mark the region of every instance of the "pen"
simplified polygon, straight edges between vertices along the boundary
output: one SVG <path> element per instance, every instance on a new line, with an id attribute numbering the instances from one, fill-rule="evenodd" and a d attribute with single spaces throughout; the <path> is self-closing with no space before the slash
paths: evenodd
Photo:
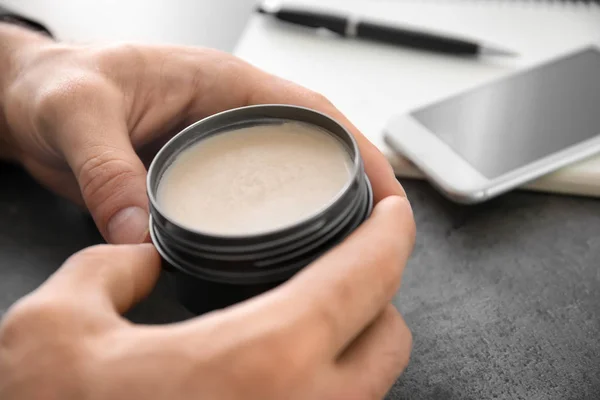
<path id="1" fill-rule="evenodd" d="M 363 20 L 347 16 L 305 9 L 286 7 L 276 7 L 272 9 L 264 6 L 258 6 L 257 11 L 274 17 L 279 20 L 307 27 L 318 28 L 323 28 L 336 33 L 344 37 L 366 39 L 391 44 L 461 56 L 495 55 L 502 56 L 516 56 L 516 53 L 508 50 L 468 40 L 396 26 Z"/>

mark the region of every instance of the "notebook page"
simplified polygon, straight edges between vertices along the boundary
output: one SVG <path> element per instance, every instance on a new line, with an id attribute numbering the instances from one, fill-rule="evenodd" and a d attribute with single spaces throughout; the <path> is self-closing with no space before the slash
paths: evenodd
<path id="1" fill-rule="evenodd" d="M 544 60 L 594 41 L 600 41 L 600 6 L 587 4 L 548 3 L 543 1 L 447 0 L 304 0 L 301 4 L 360 15 L 368 18 L 446 32 L 496 44 L 519 52 L 521 56 L 514 59 L 496 58 L 464 59 L 382 44 L 340 38 L 332 35 L 319 35 L 300 27 L 295 27 L 257 16 L 250 21 L 245 34 L 236 48 L 236 54 L 262 68 L 308 87 L 324 94 L 361 129 L 363 133 L 387 155 L 398 173 L 403 176 L 420 175 L 410 165 L 389 150 L 383 140 L 383 128 L 392 115 L 407 112 L 415 108 L 505 75 L 525 66 L 534 65 Z M 593 168 L 600 182 L 600 164 Z"/>

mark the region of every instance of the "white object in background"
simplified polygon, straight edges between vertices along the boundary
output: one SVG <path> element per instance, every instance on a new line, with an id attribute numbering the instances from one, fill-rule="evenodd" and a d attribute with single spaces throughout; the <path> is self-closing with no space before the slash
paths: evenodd
<path id="1" fill-rule="evenodd" d="M 2 5 L 35 18 L 48 25 L 59 39 L 75 42 L 94 42 L 125 41 L 214 47 L 226 51 L 231 51 L 238 39 L 255 5 L 255 0 L 105 0 L 98 1 L 91 0 L 0 0 Z"/>
<path id="2" fill-rule="evenodd" d="M 519 58 L 461 58 L 359 40 L 348 40 L 331 35 L 319 35 L 310 30 L 281 23 L 259 14 L 252 18 L 235 50 L 235 54 L 264 69 L 322 93 L 329 98 L 386 154 L 398 175 L 408 177 L 423 177 L 409 162 L 390 151 L 383 141 L 383 128 L 393 115 L 405 113 L 417 107 L 507 74 L 523 66 L 528 66 L 600 39 L 600 7 L 596 5 L 555 2 L 450 0 L 444 1 L 402 0 L 305 0 L 300 4 L 356 14 L 374 19 L 443 31 L 497 44 L 520 53 Z M 600 157 L 558 171 L 526 186 L 531 189 L 547 191 L 600 196 Z"/>

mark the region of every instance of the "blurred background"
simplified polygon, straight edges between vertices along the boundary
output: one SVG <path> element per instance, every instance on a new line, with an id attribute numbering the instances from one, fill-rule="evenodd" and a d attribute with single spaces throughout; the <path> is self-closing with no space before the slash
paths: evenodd
<path id="1" fill-rule="evenodd" d="M 600 0 L 301 0 L 269 0 L 265 3 L 299 4 L 309 8 L 318 7 L 423 30 L 446 33 L 450 36 L 467 37 L 517 52 L 519 56 L 468 59 L 398 46 L 355 40 L 345 40 L 335 36 L 319 34 L 310 29 L 279 23 L 272 18 L 256 14 L 251 19 L 258 0 L 0 0 L 3 5 L 43 22 L 62 40 L 81 43 L 126 41 L 211 47 L 230 52 L 263 69 L 324 94 L 379 148 L 384 152 L 400 177 L 422 178 L 421 172 L 399 154 L 392 152 L 383 141 L 384 126 L 392 115 L 399 114 L 546 60 L 600 38 Z M 530 186 L 543 190 L 552 189 L 572 193 L 573 174 L 584 181 L 576 187 L 584 187 L 595 165 L 579 167 L 579 173 L 549 177 L 544 181 L 536 181 Z"/>
<path id="2" fill-rule="evenodd" d="M 213 47 L 230 52 L 234 47 L 256 2 L 255 0 L 173 0 L 63 0 L 59 1 L 37 0 L 1 0 L 2 4 L 10 8 L 41 20 L 52 28 L 53 32 L 61 39 L 79 42 L 131 41 L 181 44 Z"/>

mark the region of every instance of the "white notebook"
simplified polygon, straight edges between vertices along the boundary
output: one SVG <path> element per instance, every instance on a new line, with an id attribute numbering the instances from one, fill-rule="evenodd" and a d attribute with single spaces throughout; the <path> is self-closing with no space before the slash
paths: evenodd
<path id="1" fill-rule="evenodd" d="M 600 41 L 600 5 L 574 2 L 499 0 L 304 0 L 293 3 L 352 13 L 375 19 L 463 35 L 515 50 L 522 56 L 515 59 L 490 58 L 464 59 L 410 49 L 319 34 L 303 28 L 283 24 L 261 15 L 253 16 L 235 50 L 235 54 L 264 69 L 322 93 L 331 99 L 386 155 L 400 177 L 422 178 L 422 174 L 404 159 L 387 148 L 383 140 L 383 128 L 390 117 L 510 73 L 521 67 L 531 65 L 593 41 Z M 600 196 L 600 156 L 551 174 L 527 185 L 528 189 L 596 196 Z"/>

